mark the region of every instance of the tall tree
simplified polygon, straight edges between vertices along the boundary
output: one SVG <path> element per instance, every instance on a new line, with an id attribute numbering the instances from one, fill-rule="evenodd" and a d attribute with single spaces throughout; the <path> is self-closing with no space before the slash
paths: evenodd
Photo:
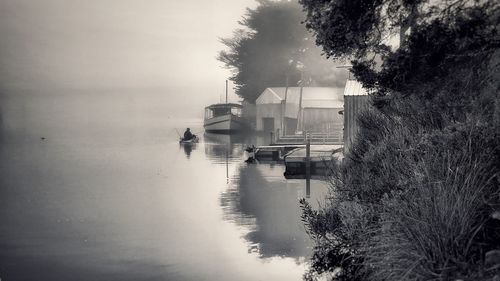
<path id="1" fill-rule="evenodd" d="M 311 81 L 316 85 L 327 86 L 342 86 L 345 81 L 345 72 L 335 68 L 336 64 L 330 61 L 325 60 L 321 53 L 321 49 L 315 45 L 314 40 L 301 22 L 305 19 L 300 5 L 294 1 L 282 1 L 258 0 L 259 5 L 254 9 L 247 9 L 247 13 L 240 22 L 243 28 L 235 31 L 232 38 L 226 38 L 221 40 L 229 49 L 219 53 L 218 59 L 224 63 L 233 73 L 231 79 L 236 85 L 236 93 L 245 100 L 253 103 L 266 87 L 285 86 L 288 78 L 288 86 L 297 86 L 300 80 Z"/>

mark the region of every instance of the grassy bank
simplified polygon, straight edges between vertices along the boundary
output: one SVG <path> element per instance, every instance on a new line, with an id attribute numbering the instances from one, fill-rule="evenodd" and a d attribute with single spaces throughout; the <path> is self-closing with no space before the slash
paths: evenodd
<path id="1" fill-rule="evenodd" d="M 376 1 L 330 1 L 300 0 L 307 14 L 306 23 L 316 36 L 316 42 L 322 46 L 328 57 L 351 57 L 353 75 L 371 94 L 371 107 L 359 116 L 360 130 L 342 163 L 334 163 L 331 178 L 332 194 L 324 208 L 314 212 L 303 200 L 303 220 L 316 243 L 310 269 L 305 278 L 311 280 L 324 275 L 336 280 L 492 280 L 500 280 L 500 3 L 494 0 L 474 1 L 421 0 L 417 1 L 384 0 Z M 386 36 L 408 28 L 401 38 L 397 49 L 386 45 Z"/>
<path id="2" fill-rule="evenodd" d="M 374 95 L 371 108 L 359 116 L 360 130 L 351 151 L 347 153 L 342 163 L 334 163 L 331 178 L 332 194 L 327 205 L 319 211 L 314 211 L 303 201 L 303 220 L 316 243 L 310 269 L 305 279 L 313 280 L 326 274 L 336 280 L 500 280 L 500 108 L 498 67 L 499 53 L 495 54 L 487 59 L 488 64 L 473 75 L 469 75 L 472 69 L 459 68 L 463 61 L 454 65 L 456 71 L 441 81 L 434 81 L 422 86 L 437 89 L 431 96 L 394 96 L 381 107 L 376 105 L 380 102 Z M 439 88 L 437 84 L 446 82 L 448 86 Z"/>
<path id="3" fill-rule="evenodd" d="M 342 163 L 336 163 L 331 180 L 333 192 L 328 205 L 318 212 L 312 210 L 303 202 L 304 213 L 303 219 L 316 243 L 309 279 L 313 279 L 325 272 L 336 275 L 338 280 L 491 280 L 500 271 L 500 261 L 486 258 L 500 249 L 500 221 L 497 216 L 500 209 L 499 167 L 500 161 L 500 101 L 497 94 L 484 91 L 477 97 L 488 100 L 489 109 L 481 106 L 481 110 L 472 110 L 461 120 L 451 120 L 444 109 L 438 116 L 443 121 L 444 127 L 434 127 L 415 121 L 414 116 L 391 115 L 376 109 L 366 111 L 359 118 L 361 128 L 355 144 Z"/>
<path id="4" fill-rule="evenodd" d="M 332 195 L 327 206 L 319 211 L 312 211 L 306 202 L 302 202 L 304 211 L 303 219 L 316 243 L 308 280 L 329 272 L 341 280 L 491 280 L 500 270 L 500 261 L 486 258 L 500 249 L 500 221 L 497 216 L 500 209 L 499 168 L 499 140 L 498 119 L 488 124 L 477 118 L 468 118 L 462 123 L 452 122 L 442 129 L 430 131 L 416 124 L 406 124 L 398 118 L 392 118 L 373 110 L 363 114 L 360 118 L 362 126 L 357 143 L 342 163 L 337 163 L 332 176 Z M 497 116 L 500 112 L 497 97 L 492 102 L 496 104 L 492 113 Z"/>

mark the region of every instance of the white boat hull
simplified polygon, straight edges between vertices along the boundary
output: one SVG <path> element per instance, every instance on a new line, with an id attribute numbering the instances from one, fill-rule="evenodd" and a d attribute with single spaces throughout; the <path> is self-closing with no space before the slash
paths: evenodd
<path id="1" fill-rule="evenodd" d="M 243 128 L 243 119 L 237 116 L 227 114 L 229 115 L 225 115 L 214 117 L 209 119 L 205 119 L 204 123 L 204 127 L 206 132 L 221 133 L 229 133 L 241 131 Z"/>

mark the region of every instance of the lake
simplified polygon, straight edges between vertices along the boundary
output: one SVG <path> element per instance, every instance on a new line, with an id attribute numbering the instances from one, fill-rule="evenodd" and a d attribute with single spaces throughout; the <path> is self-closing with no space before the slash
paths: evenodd
<path id="1" fill-rule="evenodd" d="M 159 95 L 113 94 L 19 96 L 2 98 L 0 127 L 0 279 L 8 280 L 300 280 L 307 267 L 307 259 L 311 252 L 311 242 L 300 219 L 299 199 L 307 196 L 304 180 L 284 180 L 284 166 L 279 164 L 246 164 L 244 148 L 249 144 L 264 144 L 266 138 L 203 134 L 201 119 L 174 116 L 171 103 Z M 308 199 L 314 207 L 322 202 L 328 191 L 328 184 L 312 179 Z M 176 129 L 181 133 L 187 126 L 201 136 L 201 142 L 193 146 L 179 145 Z"/>

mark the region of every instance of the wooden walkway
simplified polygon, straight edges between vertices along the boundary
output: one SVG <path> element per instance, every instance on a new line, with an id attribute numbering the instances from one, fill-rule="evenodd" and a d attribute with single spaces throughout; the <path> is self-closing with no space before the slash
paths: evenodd
<path id="1" fill-rule="evenodd" d="M 285 168 L 285 172 L 284 174 L 286 178 L 293 177 L 301 175 L 305 175 L 306 178 L 311 175 L 321 175 L 326 176 L 329 170 L 332 166 L 332 161 L 337 160 L 341 160 L 343 157 L 343 145 L 311 145 L 309 151 L 307 151 L 307 147 L 300 147 L 292 150 L 284 156 Z"/>
<path id="2" fill-rule="evenodd" d="M 309 138 L 311 144 L 332 145 L 343 145 L 343 137 L 341 132 L 329 133 L 307 133 L 302 134 L 288 135 L 280 136 L 278 131 L 275 138 L 273 143 L 270 145 L 291 144 L 289 145 L 296 144 L 305 144 Z"/>
<path id="3" fill-rule="evenodd" d="M 312 133 L 280 136 L 278 131 L 275 136 L 271 132 L 271 144 L 267 146 L 248 147 L 249 157 L 247 161 L 261 163 L 271 163 L 284 162 L 285 166 L 285 177 L 289 178 L 296 177 L 310 179 L 312 175 L 318 175 L 325 176 L 330 168 L 332 161 L 343 159 L 343 137 L 341 131 L 334 133 Z"/>

